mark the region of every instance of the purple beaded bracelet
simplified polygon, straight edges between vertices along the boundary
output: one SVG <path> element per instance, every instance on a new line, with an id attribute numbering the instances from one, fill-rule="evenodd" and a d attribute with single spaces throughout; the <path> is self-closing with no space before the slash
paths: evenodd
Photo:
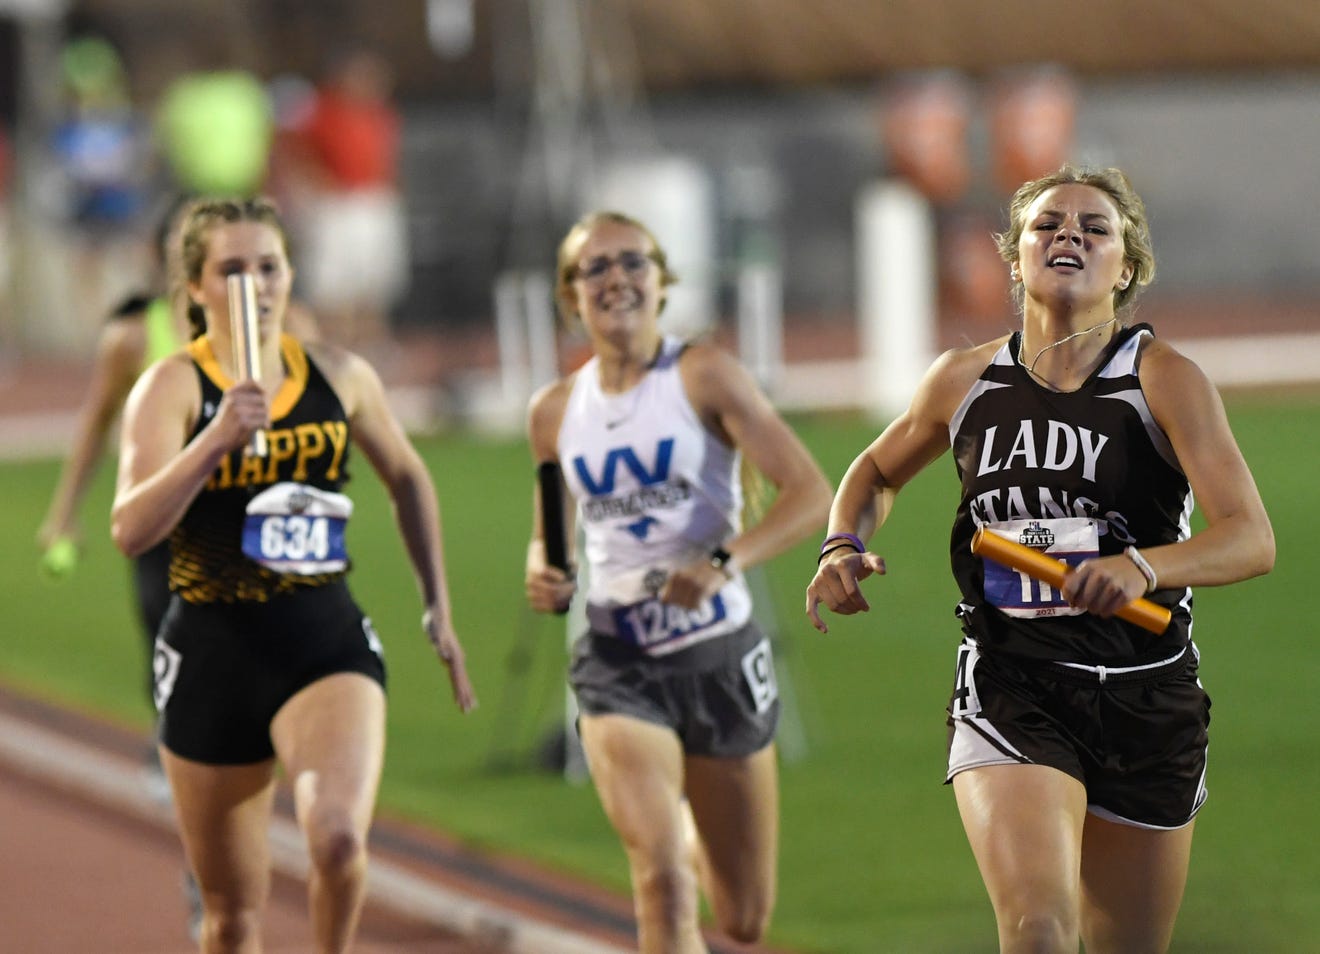
<path id="1" fill-rule="evenodd" d="M 841 543 L 854 547 L 858 553 L 863 553 L 867 552 L 867 545 L 857 536 L 850 533 L 836 533 L 828 536 L 823 542 L 821 546 L 821 554 L 823 555 L 827 549 L 833 549 L 830 544 Z"/>

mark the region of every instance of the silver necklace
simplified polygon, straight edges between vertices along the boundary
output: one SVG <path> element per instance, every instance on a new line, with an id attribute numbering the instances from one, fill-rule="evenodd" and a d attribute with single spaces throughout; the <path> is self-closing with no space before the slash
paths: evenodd
<path id="1" fill-rule="evenodd" d="M 1034 370 L 1037 363 L 1045 353 L 1075 338 L 1086 335 L 1118 320 L 1118 315 L 1085 329 L 1070 334 L 1046 346 L 1039 351 L 1031 363 L 1027 364 L 1024 357 L 1025 335 L 1025 327 L 1019 342 L 1018 357 L 1019 364 L 1031 375 L 1046 383 L 1050 383 L 1045 377 Z"/>
<path id="2" fill-rule="evenodd" d="M 607 407 L 606 430 L 612 430 L 628 421 L 637 413 L 642 397 L 643 386 L 647 376 L 656 366 L 663 352 L 663 338 L 657 344 L 655 353 L 645 366 L 640 377 L 630 388 L 619 392 L 606 391 L 600 381 L 599 370 L 597 375 L 598 389 Z M 632 398 L 625 409 L 616 409 L 618 405 L 622 405 L 624 396 L 630 394 Z"/>

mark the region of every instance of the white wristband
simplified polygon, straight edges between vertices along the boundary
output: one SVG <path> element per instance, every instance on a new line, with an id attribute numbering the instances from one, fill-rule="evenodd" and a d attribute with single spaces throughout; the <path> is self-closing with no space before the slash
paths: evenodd
<path id="1" fill-rule="evenodd" d="M 1135 546 L 1127 546 L 1123 553 L 1133 562 L 1146 580 L 1147 584 L 1146 593 L 1154 591 L 1157 587 L 1157 577 L 1151 565 Z"/>

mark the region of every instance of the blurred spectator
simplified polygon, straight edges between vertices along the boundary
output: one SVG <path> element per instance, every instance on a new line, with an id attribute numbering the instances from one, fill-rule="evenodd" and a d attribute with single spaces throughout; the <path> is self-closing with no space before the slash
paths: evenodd
<path id="1" fill-rule="evenodd" d="M 68 112 L 54 133 L 54 149 L 70 185 L 69 210 L 74 221 L 95 229 L 118 230 L 137 221 L 147 207 L 147 144 L 143 129 L 131 104 L 126 76 L 120 56 L 106 40 L 96 37 L 80 37 L 69 42 L 61 52 L 61 65 L 68 94 Z"/>
<path id="2" fill-rule="evenodd" d="M 50 145 L 55 161 L 48 194 L 60 219 L 71 228 L 69 270 L 78 280 L 70 283 L 78 330 L 89 326 L 104 311 L 107 302 L 122 295 L 147 267 L 140 234 L 148 208 L 150 172 L 150 137 L 131 101 L 127 75 L 118 51 L 102 37 L 87 35 L 72 38 L 59 53 L 64 95 L 64 114 L 54 128 Z"/>
<path id="3" fill-rule="evenodd" d="M 387 355 L 389 343 L 388 313 L 406 292 L 409 276 L 409 253 L 406 220 L 398 183 L 401 119 L 391 99 L 393 76 L 390 65 L 376 53 L 356 49 L 339 59 L 319 86 L 294 140 L 305 195 L 299 215 L 304 252 L 303 290 L 329 338 L 379 360 Z"/>
<path id="4" fill-rule="evenodd" d="M 174 179 L 174 192 L 232 197 L 251 197 L 264 189 L 273 133 L 272 111 L 265 87 L 252 73 L 239 69 L 212 69 L 186 73 L 176 78 L 165 90 L 156 117 L 158 145 Z"/>
<path id="5" fill-rule="evenodd" d="M 298 247 L 302 249 L 302 237 L 297 231 L 309 186 L 305 179 L 309 174 L 301 157 L 302 147 L 301 140 L 302 132 L 312 114 L 317 97 L 316 85 L 298 73 L 286 72 L 272 77 L 267 84 L 273 119 L 273 138 L 265 194 L 275 199 L 291 229 Z"/>

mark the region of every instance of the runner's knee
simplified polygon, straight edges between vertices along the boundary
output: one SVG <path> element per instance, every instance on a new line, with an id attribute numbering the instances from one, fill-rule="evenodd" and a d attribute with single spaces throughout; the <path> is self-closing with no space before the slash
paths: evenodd
<path id="1" fill-rule="evenodd" d="M 365 838 L 345 815 L 337 813 L 316 813 L 308 820 L 306 833 L 309 856 L 312 864 L 321 874 L 332 875 L 352 870 L 365 862 L 366 850 Z"/>
<path id="2" fill-rule="evenodd" d="M 1044 953 L 1060 951 L 1073 951 L 1077 949 L 1079 935 L 1077 920 L 1059 912 L 1036 909 L 1014 914 L 1000 920 L 1001 940 L 1011 940 L 1013 950 L 1039 952 Z"/>
<path id="3" fill-rule="evenodd" d="M 727 910 L 719 910 L 715 912 L 719 929 L 732 939 L 744 944 L 755 943 L 762 939 L 768 927 L 772 909 L 770 904 L 760 897 L 749 899 Z"/>
<path id="4" fill-rule="evenodd" d="M 260 935 L 260 912 L 253 908 L 212 909 L 206 908 L 203 917 L 202 930 L 203 950 L 241 950 Z"/>
<path id="5" fill-rule="evenodd" d="M 663 860 L 634 858 L 632 864 L 635 887 L 640 902 L 651 916 L 659 918 L 669 925 L 681 926 L 695 920 L 697 913 L 697 880 L 695 872 L 690 866 L 673 859 Z"/>

